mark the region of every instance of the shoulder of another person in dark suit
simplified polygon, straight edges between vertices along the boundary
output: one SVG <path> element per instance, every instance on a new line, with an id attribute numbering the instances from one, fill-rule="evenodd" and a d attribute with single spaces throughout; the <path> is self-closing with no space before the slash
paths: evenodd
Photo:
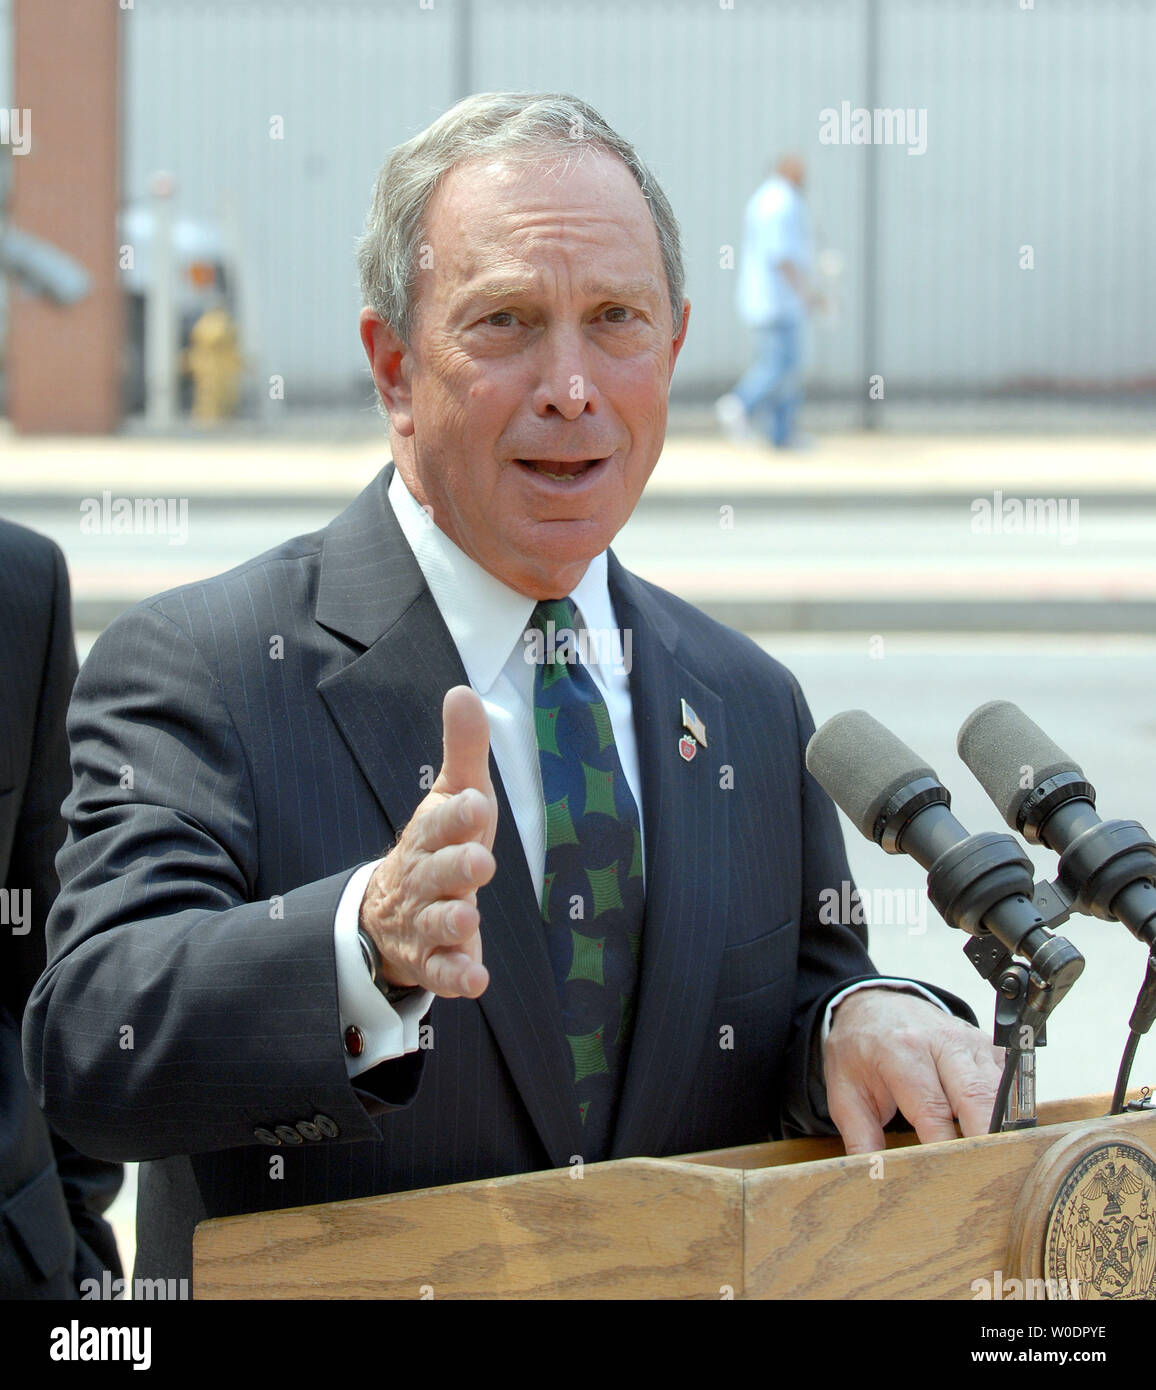
<path id="1" fill-rule="evenodd" d="M 26 676 L 43 664 L 45 647 L 62 612 L 69 623 L 71 619 L 70 593 L 66 563 L 60 547 L 50 538 L 30 529 L 0 518 L 0 629 L 9 645 L 5 655 L 7 693 L 10 700 L 15 691 L 34 702 L 40 691 L 40 680 L 33 681 L 31 691 L 25 690 Z"/>
<path id="2" fill-rule="evenodd" d="M 0 1182 L 13 1241 L 0 1280 L 8 1297 L 75 1297 L 84 1278 L 122 1272 L 114 1234 L 103 1215 L 121 1186 L 122 1167 L 85 1156 L 51 1131 L 25 1086 L 20 1048 L 19 1020 L 28 995 L 45 962 L 44 920 L 58 889 L 53 857 L 66 832 L 60 806 L 70 781 L 65 715 L 77 668 L 67 567 L 60 547 L 48 537 L 0 519 L 0 631 L 6 644 L 5 677 L 0 698 L 0 883 L 30 892 L 33 909 L 26 933 L 5 935 L 0 985 L 0 1013 L 5 1071 L 2 1111 L 6 1126 Z"/>
<path id="3" fill-rule="evenodd" d="M 5 644 L 3 685 L 0 689 L 0 885 L 30 894 L 31 906 L 27 932 L 5 936 L 4 967 L 0 972 L 0 997 L 18 1020 L 29 992 L 44 963 L 44 923 L 58 887 L 53 860 L 66 832 L 60 806 L 69 788 L 70 774 L 65 716 L 76 673 L 68 575 L 62 551 L 50 538 L 10 522 L 0 520 L 0 630 Z"/>
<path id="4" fill-rule="evenodd" d="M 59 545 L 49 537 L 32 529 L 0 517 L 0 553 L 6 561 L 22 564 L 38 564 L 51 568 L 58 561 L 64 561 Z M 12 572 L 7 569 L 0 573 L 1 579 Z"/>
<path id="5" fill-rule="evenodd" d="M 0 629 L 4 642 L 4 687 L 0 694 L 0 742 L 7 744 L 7 769 L 10 773 L 35 757 L 44 759 L 63 750 L 62 773 L 67 776 L 67 758 L 64 740 L 64 712 L 76 673 L 69 578 L 63 552 L 51 538 L 0 518 Z M 0 783 L 0 791 L 11 788 L 15 782 Z M 59 744 L 49 741 L 59 735 Z"/>

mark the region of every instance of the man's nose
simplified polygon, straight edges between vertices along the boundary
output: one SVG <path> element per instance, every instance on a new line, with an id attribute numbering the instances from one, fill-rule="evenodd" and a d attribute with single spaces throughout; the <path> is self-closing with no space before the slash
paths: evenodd
<path id="1" fill-rule="evenodd" d="M 544 335 L 539 348 L 539 380 L 534 392 L 534 412 L 543 415 L 557 413 L 570 420 L 576 419 L 585 411 L 597 411 L 600 398 L 591 377 L 588 345 L 579 329 L 557 326 Z"/>

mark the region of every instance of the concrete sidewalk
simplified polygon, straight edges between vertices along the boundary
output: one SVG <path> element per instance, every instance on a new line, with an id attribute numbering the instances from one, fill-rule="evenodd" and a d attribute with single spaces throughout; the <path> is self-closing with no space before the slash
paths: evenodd
<path id="1" fill-rule="evenodd" d="M 671 436 L 634 518 L 614 546 L 624 563 L 730 625 L 749 632 L 795 631 L 1156 632 L 1156 443 L 1143 436 L 829 434 L 808 451 L 786 453 L 730 444 L 709 433 L 685 431 Z M 0 513 L 53 535 L 65 549 L 72 577 L 77 628 L 95 634 L 133 601 L 223 570 L 287 538 L 326 524 L 388 460 L 387 442 L 376 428 L 335 440 L 259 436 L 235 428 L 217 437 L 0 439 Z M 197 523 L 189 545 L 151 536 L 87 536 L 79 525 L 81 502 L 108 499 L 183 499 Z M 971 522 L 976 505 L 990 515 L 1029 502 L 1079 508 L 1080 537 L 1049 535 L 1044 527 L 995 525 L 980 537 Z"/>
<path id="2" fill-rule="evenodd" d="M 741 446 L 710 435 L 671 434 L 645 494 L 647 504 L 710 497 L 733 502 L 752 499 L 881 498 L 894 502 L 989 495 L 997 488 L 1010 497 L 1131 498 L 1156 505 L 1156 442 L 1143 436 L 1053 437 L 1014 435 L 902 435 L 863 432 L 826 435 L 807 451 L 774 452 L 759 445 Z M 279 437 L 242 435 L 235 430 L 197 438 L 98 437 L 0 437 L 0 498 L 88 497 L 108 489 L 115 495 L 210 497 L 241 501 L 271 498 L 341 500 L 353 497 L 388 459 L 388 441 L 381 435 L 323 443 Z"/>

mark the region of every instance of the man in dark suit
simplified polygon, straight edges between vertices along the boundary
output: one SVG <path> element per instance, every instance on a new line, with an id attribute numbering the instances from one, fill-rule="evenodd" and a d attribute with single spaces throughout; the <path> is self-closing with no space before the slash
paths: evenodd
<path id="1" fill-rule="evenodd" d="M 65 714 L 76 674 L 68 582 L 63 556 L 48 538 L 0 520 L 0 640 L 3 644 L 3 677 L 0 681 L 0 992 L 0 1298 L 76 1298 L 84 1281 L 120 1278 L 120 1264 L 113 1232 L 102 1216 L 121 1186 L 121 1166 L 84 1156 L 50 1130 L 26 1083 L 21 1053 L 20 1023 L 28 995 L 46 964 L 44 926 L 58 887 L 54 859 L 66 832 L 60 808 L 70 782 Z"/>
<path id="2" fill-rule="evenodd" d="M 849 877 L 833 808 L 803 769 L 810 719 L 795 681 L 751 642 L 624 571 L 606 549 L 636 503 L 662 447 L 669 382 L 688 322 L 675 224 L 665 199 L 625 142 L 573 98 L 471 97 L 396 152 L 383 170 L 363 246 L 363 341 L 389 422 L 394 461 L 334 523 L 214 580 L 156 598 L 113 624 L 85 663 L 70 716 L 76 774 L 53 933 L 59 957 L 40 983 L 26 1029 L 28 1067 L 63 1129 L 107 1156 L 141 1158 L 137 1274 L 187 1275 L 193 1224 L 206 1216 L 345 1198 L 634 1154 L 671 1154 L 838 1124 L 850 1148 L 872 1148 L 898 1105 L 926 1139 L 985 1128 L 998 1074 L 984 1038 L 917 985 L 878 986 L 859 928 L 819 921 L 820 894 Z M 532 655 L 544 606 L 564 601 L 579 631 L 618 633 L 620 652 L 560 666 Z M 548 691 L 561 681 L 597 729 L 597 768 L 553 740 Z M 591 857 L 593 898 L 552 893 L 566 846 Z M 636 852 L 602 864 L 612 821 Z M 555 800 L 548 779 L 576 771 L 587 789 Z M 583 1032 L 610 979 L 609 1014 Z"/>

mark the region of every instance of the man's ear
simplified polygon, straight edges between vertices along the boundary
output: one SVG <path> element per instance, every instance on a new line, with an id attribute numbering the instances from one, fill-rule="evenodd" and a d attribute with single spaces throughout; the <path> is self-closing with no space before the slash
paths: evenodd
<path id="1" fill-rule="evenodd" d="M 360 317 L 360 334 L 379 396 L 390 417 L 391 428 L 403 437 L 414 434 L 410 366 L 410 349 L 390 324 L 383 320 L 375 310 L 367 307 L 362 309 Z"/>
<path id="2" fill-rule="evenodd" d="M 669 366 L 668 386 L 672 377 L 677 358 L 685 341 L 688 326 L 690 310 L 690 303 L 689 299 L 684 298 L 683 302 L 681 323 L 673 339 L 671 347 Z"/>

